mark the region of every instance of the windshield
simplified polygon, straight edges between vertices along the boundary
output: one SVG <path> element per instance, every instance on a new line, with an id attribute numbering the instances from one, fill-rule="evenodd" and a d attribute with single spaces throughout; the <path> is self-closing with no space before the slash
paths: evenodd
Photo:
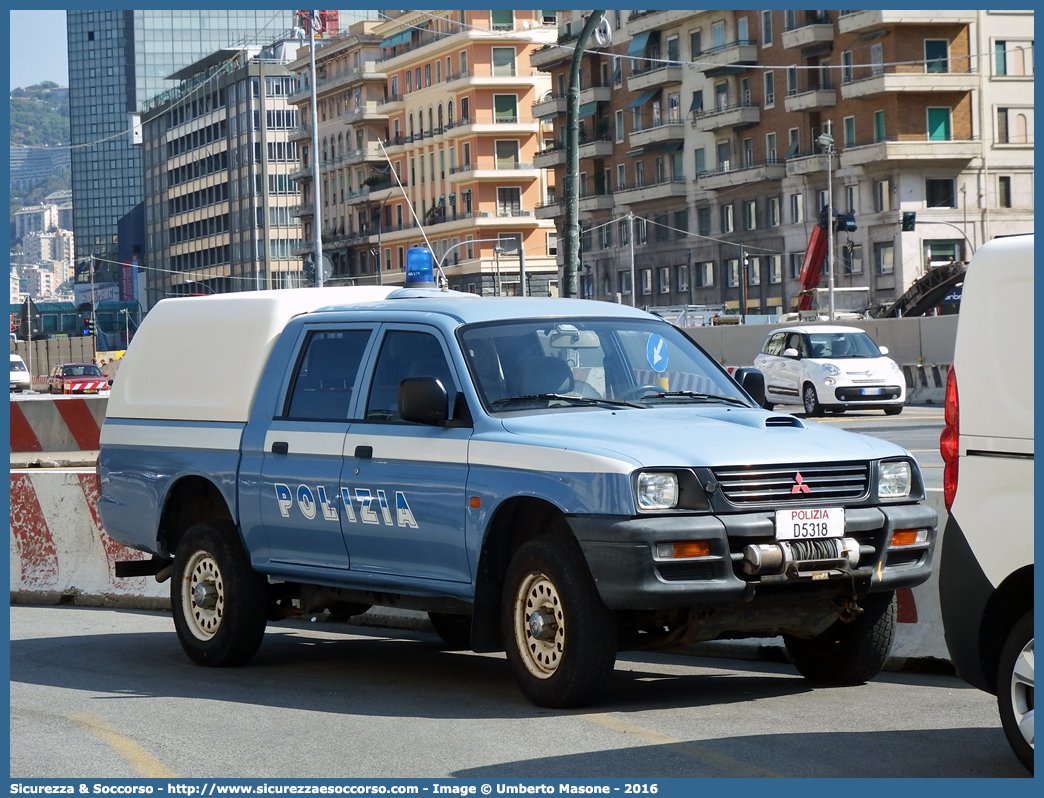
<path id="1" fill-rule="evenodd" d="M 102 376 L 98 367 L 91 365 L 85 365 L 83 366 L 68 366 L 64 368 L 63 376 Z"/>
<path id="2" fill-rule="evenodd" d="M 658 404 L 685 402 L 748 402 L 734 383 L 680 331 L 665 323 L 652 320 L 611 318 L 539 319 L 470 325 L 459 333 L 468 365 L 485 407 L 492 412 L 514 411 L 538 408 L 588 406 L 629 406 L 646 407 Z"/>
<path id="3" fill-rule="evenodd" d="M 22 372 L 27 371 L 27 369 L 23 362 L 19 361 L 11 360 L 11 372 Z"/>
<path id="4" fill-rule="evenodd" d="M 882 356 L 877 346 L 865 332 L 846 332 L 844 333 L 809 333 L 812 358 L 877 358 Z"/>

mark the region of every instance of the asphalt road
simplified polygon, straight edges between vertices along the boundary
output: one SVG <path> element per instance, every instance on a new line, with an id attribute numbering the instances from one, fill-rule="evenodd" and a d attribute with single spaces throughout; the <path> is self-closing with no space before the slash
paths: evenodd
<path id="1" fill-rule="evenodd" d="M 607 694 L 599 704 L 582 712 L 532 707 L 517 689 L 502 656 L 444 651 L 434 634 L 295 621 L 272 624 L 257 657 L 243 669 L 207 669 L 191 664 L 181 651 L 168 614 L 91 608 L 11 606 L 11 777 L 158 778 L 446 777 L 475 778 L 908 777 L 1026 777 L 1001 732 L 994 699 L 945 674 L 884 673 L 869 684 L 850 688 L 812 689 L 789 665 L 655 654 L 622 654 Z"/>

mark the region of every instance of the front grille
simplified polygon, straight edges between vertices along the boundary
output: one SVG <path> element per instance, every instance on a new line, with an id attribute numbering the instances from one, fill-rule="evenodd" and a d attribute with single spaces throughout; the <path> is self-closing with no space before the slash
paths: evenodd
<path id="1" fill-rule="evenodd" d="M 870 468 L 868 462 L 723 467 L 711 470 L 726 500 L 735 505 L 800 502 L 835 502 L 861 499 L 868 493 Z"/>

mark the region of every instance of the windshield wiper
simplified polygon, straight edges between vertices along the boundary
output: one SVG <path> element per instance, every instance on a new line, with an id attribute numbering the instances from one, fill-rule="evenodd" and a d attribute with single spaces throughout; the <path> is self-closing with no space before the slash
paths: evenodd
<path id="1" fill-rule="evenodd" d="M 490 403 L 493 407 L 499 407 L 511 403 L 534 400 L 559 400 L 579 404 L 589 405 L 593 404 L 598 405 L 624 406 L 638 408 L 643 406 L 630 401 L 600 398 L 575 396 L 553 393 L 544 393 L 511 397 L 495 400 Z"/>
<path id="2" fill-rule="evenodd" d="M 671 391 L 647 394 L 643 395 L 640 399 L 657 398 L 665 399 L 674 398 L 694 399 L 704 401 L 717 401 L 734 403 L 746 407 L 750 407 L 747 402 L 737 397 L 732 396 L 695 392 L 694 391 Z"/>

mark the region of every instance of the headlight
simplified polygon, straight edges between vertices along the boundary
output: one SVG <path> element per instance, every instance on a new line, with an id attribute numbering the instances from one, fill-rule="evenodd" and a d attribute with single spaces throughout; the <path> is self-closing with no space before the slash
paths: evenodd
<path id="1" fill-rule="evenodd" d="M 894 361 L 890 361 L 890 367 L 893 371 L 898 372 L 902 371 L 898 364 Z"/>
<path id="2" fill-rule="evenodd" d="M 881 462 L 879 466 L 878 497 L 884 499 L 900 498 L 910 494 L 912 486 L 912 470 L 908 461 L 893 461 L 891 462 Z"/>
<path id="3" fill-rule="evenodd" d="M 840 375 L 840 370 L 837 366 L 827 363 L 829 364 L 823 364 L 821 368 L 825 374 L 832 376 Z"/>
<path id="4" fill-rule="evenodd" d="M 671 509 L 677 505 L 678 497 L 678 479 L 674 473 L 642 473 L 638 474 L 637 485 L 637 500 L 640 510 L 660 510 Z"/>

